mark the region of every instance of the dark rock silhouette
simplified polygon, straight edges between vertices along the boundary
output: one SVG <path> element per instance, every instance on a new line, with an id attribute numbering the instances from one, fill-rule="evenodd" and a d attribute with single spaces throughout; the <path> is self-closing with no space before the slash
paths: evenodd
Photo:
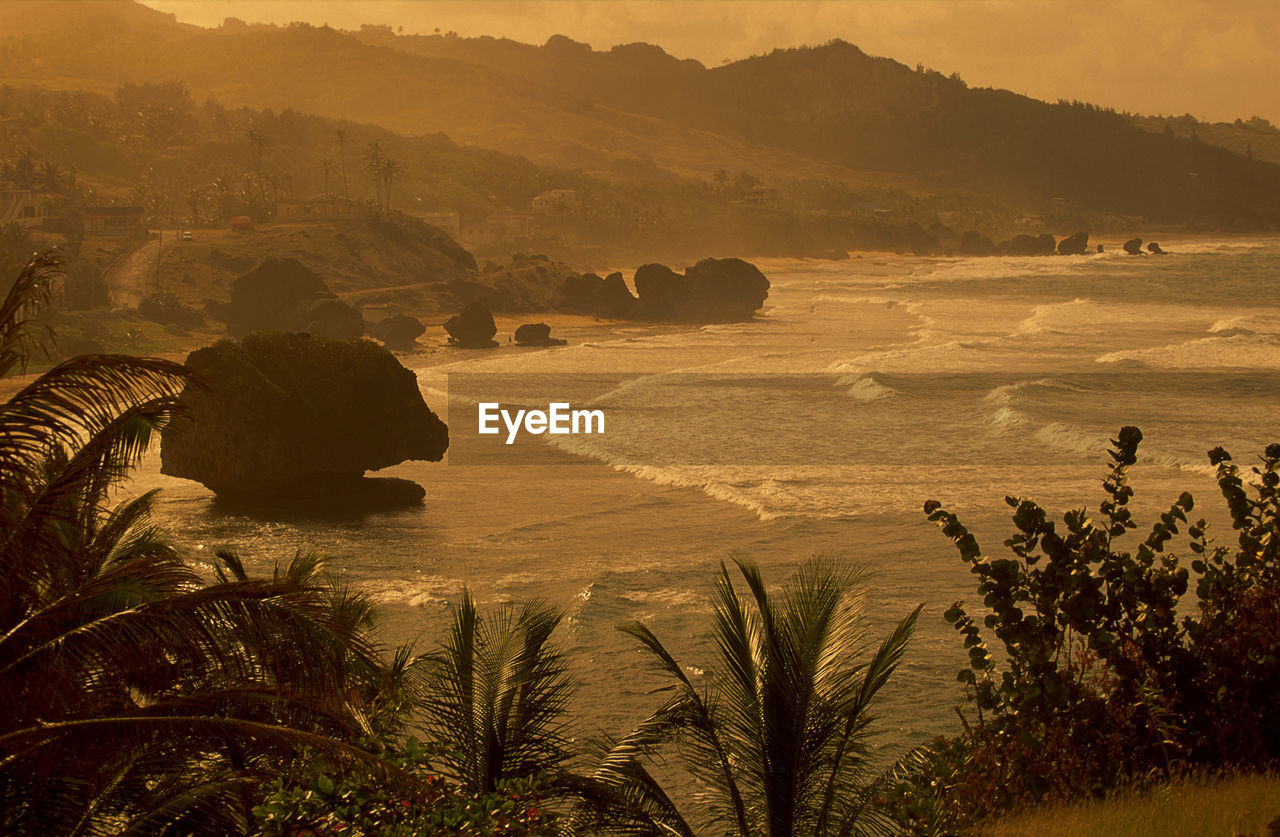
<path id="1" fill-rule="evenodd" d="M 621 273 L 615 272 L 604 278 L 590 273 L 567 277 L 561 285 L 557 305 L 558 309 L 619 319 L 629 318 L 633 315 L 637 300 L 627 286 Z"/>
<path id="2" fill-rule="evenodd" d="M 639 299 L 636 317 L 642 319 L 702 322 L 725 322 L 749 319 L 763 304 L 768 295 L 769 281 L 754 265 L 737 258 L 721 259 L 708 258 L 698 262 L 680 275 L 661 264 L 647 264 L 638 269 L 633 279 Z"/>
<path id="3" fill-rule="evenodd" d="M 1056 242 L 1051 234 L 1046 233 L 1038 236 L 1034 236 L 1027 234 L 1018 234 L 1000 244 L 999 251 L 1005 255 L 1047 255 L 1055 252 Z"/>
<path id="4" fill-rule="evenodd" d="M 1089 236 L 1087 232 L 1081 231 L 1065 238 L 1057 244 L 1057 252 L 1062 255 L 1080 255 L 1086 253 L 1088 249 L 1088 240 Z"/>
<path id="5" fill-rule="evenodd" d="M 1104 251 L 1104 245 L 1102 244 L 1098 244 L 1096 250 L 1096 252 L 1101 253 L 1105 252 Z"/>
<path id="6" fill-rule="evenodd" d="M 417 319 L 411 316 L 401 314 L 392 316 L 371 325 L 368 329 L 369 335 L 381 341 L 390 349 L 401 351 L 408 351 L 416 346 L 416 338 L 422 335 L 427 328 Z"/>
<path id="7" fill-rule="evenodd" d="M 959 254 L 970 256 L 988 256 L 994 254 L 996 247 L 990 238 L 979 232 L 970 229 L 962 234 L 959 244 Z"/>
<path id="8" fill-rule="evenodd" d="M 1147 249 L 1150 253 L 1158 255 L 1165 255 L 1166 251 L 1163 250 L 1158 243 L 1153 241 L 1147 244 Z"/>
<path id="9" fill-rule="evenodd" d="M 306 334 L 254 333 L 238 342 L 227 340 L 189 354 L 185 365 L 197 373 L 200 384 L 188 386 L 181 397 L 193 420 L 166 427 L 162 439 L 162 473 L 200 481 L 224 501 L 254 507 L 362 507 L 410 504 L 422 500 L 424 490 L 408 480 L 364 479 L 363 473 L 411 460 L 439 461 L 448 447 L 448 429 L 423 401 L 415 377 L 385 349 L 365 340 L 335 341 Z"/>
<path id="10" fill-rule="evenodd" d="M 567 345 L 567 341 L 563 339 L 550 338 L 550 326 L 544 323 L 535 324 L 523 324 L 516 329 L 514 335 L 515 342 L 522 345 L 541 346 Z"/>
<path id="11" fill-rule="evenodd" d="M 450 334 L 449 343 L 464 348 L 492 348 L 498 345 L 493 338 L 497 330 L 495 323 L 489 310 L 481 304 L 473 302 L 465 306 L 460 313 L 445 323 L 444 328 Z"/>
<path id="12" fill-rule="evenodd" d="M 1143 239 L 1140 237 L 1136 237 L 1125 242 L 1123 248 L 1128 255 L 1141 255 Z"/>
<path id="13" fill-rule="evenodd" d="M 231 300 L 226 312 L 227 332 L 236 338 L 258 331 L 306 332 L 333 339 L 355 339 L 363 334 L 363 322 L 358 311 L 338 299 L 329 290 L 321 276 L 294 259 L 269 258 L 260 263 L 257 267 L 234 280 L 231 290 Z"/>

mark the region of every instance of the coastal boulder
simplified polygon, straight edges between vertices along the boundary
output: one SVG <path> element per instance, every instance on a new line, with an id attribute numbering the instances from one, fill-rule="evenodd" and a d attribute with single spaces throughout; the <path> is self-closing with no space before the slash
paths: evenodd
<path id="1" fill-rule="evenodd" d="M 367 340 L 335 341 L 306 334 L 256 333 L 237 341 L 225 340 L 189 354 L 185 365 L 196 373 L 198 383 L 189 385 L 180 397 L 193 419 L 165 428 L 161 447 L 162 473 L 199 481 L 225 501 L 250 506 L 352 507 L 410 504 L 420 501 L 426 492 L 410 480 L 366 479 L 363 473 L 411 460 L 439 461 L 448 447 L 448 429 L 423 401 L 414 373 L 404 368 L 387 350 Z"/>
<path id="2" fill-rule="evenodd" d="M 719 259 L 709 258 L 698 262 L 680 275 L 661 264 L 650 264 L 639 267 L 633 280 L 639 297 L 638 316 L 643 319 L 695 322 L 725 322 L 749 319 L 763 304 L 768 295 L 769 281 L 754 265 L 737 258 Z"/>
<path id="3" fill-rule="evenodd" d="M 959 254 L 967 256 L 989 256 L 995 253 L 996 247 L 990 238 L 979 232 L 970 229 L 962 234 L 959 244 Z"/>
<path id="4" fill-rule="evenodd" d="M 308 332 L 333 339 L 349 339 L 360 336 L 363 331 L 363 325 L 359 312 L 339 299 L 330 291 L 320 275 L 293 259 L 267 258 L 253 269 L 235 279 L 232 284 L 230 304 L 226 310 L 227 332 L 235 338 L 259 331 Z"/>
<path id="5" fill-rule="evenodd" d="M 377 323 L 371 325 L 368 330 L 370 335 L 384 343 L 387 348 L 398 351 L 409 351 L 416 345 L 416 339 L 426 331 L 425 326 L 417 319 L 411 316 L 401 314 L 389 317 Z"/>
<path id="6" fill-rule="evenodd" d="M 1151 254 L 1160 255 L 1165 255 L 1166 251 L 1163 250 L 1158 243 L 1153 241 L 1147 244 L 1147 249 Z"/>
<path id="7" fill-rule="evenodd" d="M 492 348 L 498 345 L 493 338 L 497 330 L 490 311 L 481 304 L 473 302 L 465 306 L 460 313 L 445 323 L 444 327 L 450 336 L 448 341 L 453 345 L 465 348 Z"/>
<path id="8" fill-rule="evenodd" d="M 592 273 L 569 276 L 564 279 L 559 289 L 557 307 L 562 310 L 613 318 L 629 318 L 638 302 L 628 288 L 621 273 L 615 272 L 604 278 Z"/>
<path id="9" fill-rule="evenodd" d="M 1065 238 L 1057 244 L 1057 252 L 1061 255 L 1081 255 L 1087 252 L 1088 248 L 1088 232 L 1081 231 Z"/>
<path id="10" fill-rule="evenodd" d="M 566 340 L 550 337 L 550 326 L 544 323 L 522 324 L 515 330 L 514 337 L 515 342 L 522 345 L 541 346 L 566 345 Z"/>
<path id="11" fill-rule="evenodd" d="M 1125 242 L 1123 248 L 1128 255 L 1141 255 L 1143 239 L 1140 237 L 1136 237 Z"/>
<path id="12" fill-rule="evenodd" d="M 1026 234 L 1018 234 L 1000 244 L 999 250 L 1002 254 L 1018 256 L 1043 255 L 1049 255 L 1055 252 L 1056 242 L 1052 234 L 1047 233 L 1037 236 Z"/>

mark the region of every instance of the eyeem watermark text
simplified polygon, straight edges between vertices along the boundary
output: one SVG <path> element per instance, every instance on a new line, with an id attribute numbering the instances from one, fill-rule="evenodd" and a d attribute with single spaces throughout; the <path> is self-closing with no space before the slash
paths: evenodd
<path id="1" fill-rule="evenodd" d="M 533 435 L 548 433 L 554 435 L 605 433 L 605 418 L 603 410 L 574 410 L 568 402 L 552 402 L 546 411 L 518 409 L 513 413 L 502 408 L 498 402 L 483 402 L 478 404 L 478 432 L 483 435 L 495 435 L 501 433 L 500 420 L 507 430 L 506 445 L 512 445 L 521 429 Z"/>

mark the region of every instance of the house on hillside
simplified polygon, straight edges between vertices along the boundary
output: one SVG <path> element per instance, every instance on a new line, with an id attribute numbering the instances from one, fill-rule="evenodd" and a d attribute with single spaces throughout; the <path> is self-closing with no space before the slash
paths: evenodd
<path id="1" fill-rule="evenodd" d="M 47 216 L 48 201 L 46 197 L 28 189 L 24 189 L 11 182 L 0 182 L 0 225 L 16 223 L 24 227 L 32 227 L 41 225 Z"/>
<path id="2" fill-rule="evenodd" d="M 108 235 L 145 237 L 148 233 L 144 209 L 140 206 L 106 206 L 102 207 L 87 207 L 82 214 L 83 229 L 86 235 Z"/>
<path id="3" fill-rule="evenodd" d="M 532 202 L 532 210 L 535 215 L 563 215 L 578 211 L 581 205 L 581 199 L 577 191 L 568 189 L 555 189 L 545 191 L 534 198 Z"/>
<path id="4" fill-rule="evenodd" d="M 487 217 L 484 226 L 484 232 L 495 240 L 510 240 L 528 238 L 532 237 L 534 233 L 534 220 L 532 214 L 522 213 L 510 213 L 508 214 L 492 214 Z"/>
<path id="5" fill-rule="evenodd" d="M 459 238 L 461 231 L 461 222 L 460 215 L 455 212 L 431 212 L 420 215 L 421 219 L 426 223 L 439 228 L 455 239 Z"/>
<path id="6" fill-rule="evenodd" d="M 365 213 L 364 206 L 359 201 L 328 195 L 319 195 L 303 200 L 288 199 L 277 201 L 275 218 L 277 222 L 315 221 L 353 219 L 363 217 Z"/>

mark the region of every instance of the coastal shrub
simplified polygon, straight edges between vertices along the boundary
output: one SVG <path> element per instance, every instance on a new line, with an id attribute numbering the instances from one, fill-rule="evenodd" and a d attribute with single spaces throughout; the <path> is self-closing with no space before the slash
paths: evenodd
<path id="1" fill-rule="evenodd" d="M 1005 543 L 1012 557 L 989 558 L 957 516 L 930 499 L 924 512 L 954 543 L 975 577 L 986 613 L 978 617 L 957 601 L 944 615 L 961 635 L 970 660 L 957 676 L 966 689 L 974 716 L 957 739 L 936 742 L 899 765 L 899 784 L 893 800 L 900 822 L 920 833 L 940 833 L 1011 806 L 1082 795 L 1100 795 L 1121 783 L 1166 776 L 1184 767 L 1266 765 L 1280 754 L 1275 696 L 1280 682 L 1280 445 L 1271 445 L 1246 476 L 1221 447 L 1208 452 L 1236 534 L 1234 546 L 1213 544 L 1205 520 L 1190 521 L 1193 496 L 1183 493 L 1135 545 L 1125 540 L 1138 526 L 1129 507 L 1134 493 L 1127 477 L 1143 435 L 1136 427 L 1123 427 L 1112 444 L 1111 464 L 1096 517 L 1079 508 L 1065 513 L 1060 525 L 1032 500 L 1008 497 L 1015 531 Z M 984 627 L 1000 642 L 995 652 L 986 645 Z M 1175 538 L 1186 550 L 1174 553 Z"/>

